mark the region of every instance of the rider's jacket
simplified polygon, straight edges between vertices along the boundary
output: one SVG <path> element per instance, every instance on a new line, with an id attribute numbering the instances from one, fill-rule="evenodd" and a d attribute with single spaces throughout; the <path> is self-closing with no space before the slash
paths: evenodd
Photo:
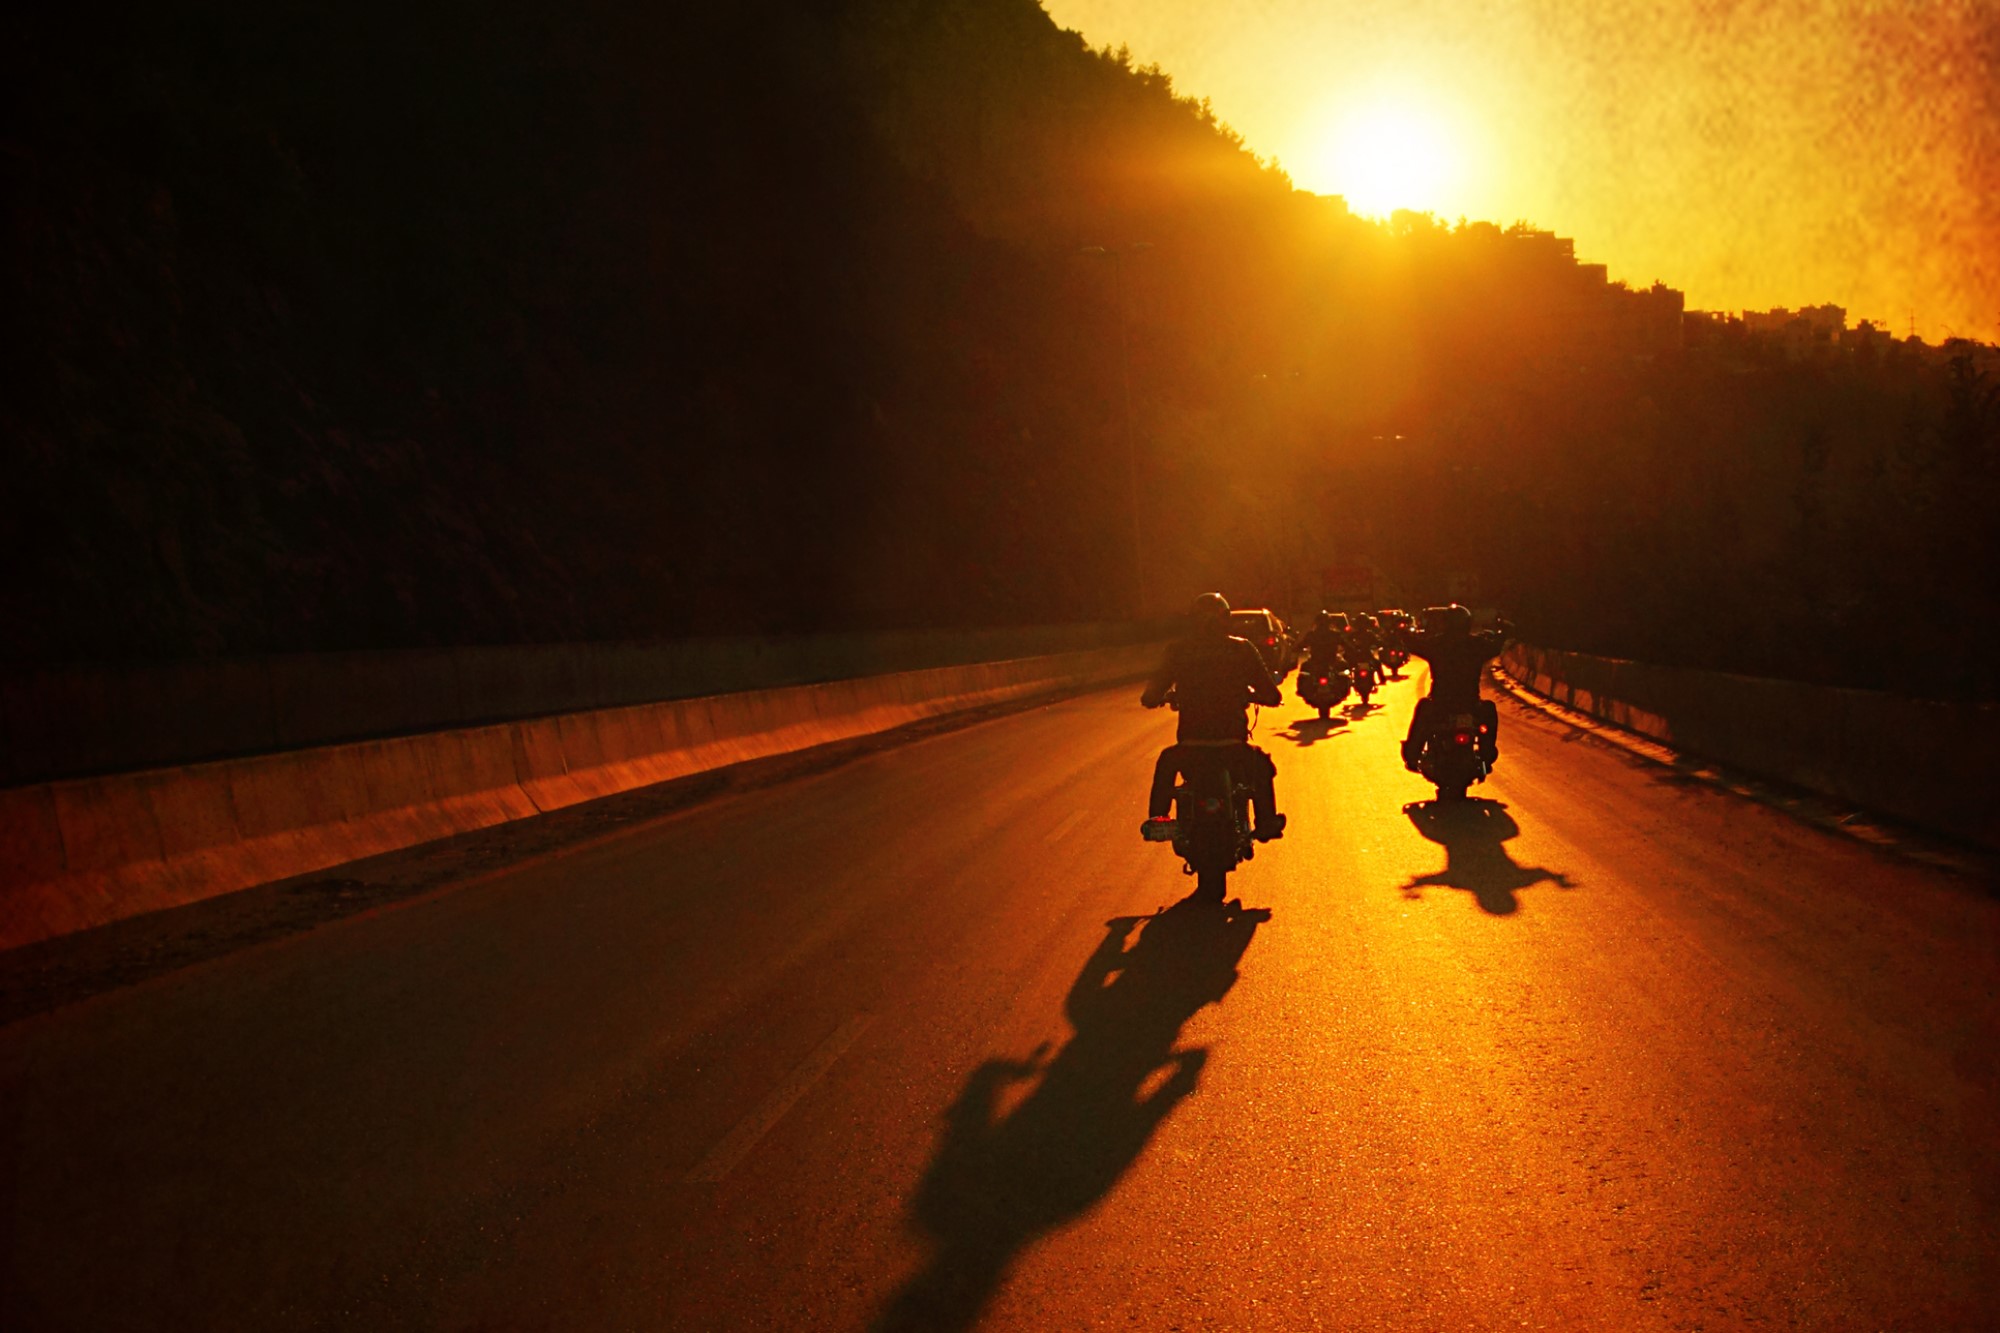
<path id="1" fill-rule="evenodd" d="M 1302 653 L 1309 659 L 1321 664 L 1344 662 L 1346 655 L 1346 641 L 1341 632 L 1330 627 L 1315 627 L 1303 636 L 1300 643 Z"/>
<path id="2" fill-rule="evenodd" d="M 1172 689 L 1177 703 L 1179 741 L 1247 741 L 1249 734 L 1247 707 L 1253 702 L 1270 708 L 1283 702 L 1272 676 L 1257 651 L 1247 640 L 1219 632 L 1182 639 L 1170 645 L 1161 667 L 1146 685 L 1141 701 L 1148 707 L 1158 707 Z"/>
<path id="3" fill-rule="evenodd" d="M 1347 634 L 1347 652 L 1350 660 L 1358 662 L 1376 655 L 1379 651 L 1381 644 L 1379 636 L 1375 632 L 1365 629 L 1350 629 Z"/>
<path id="4" fill-rule="evenodd" d="M 1447 706 L 1470 706 L 1479 700 L 1479 680 L 1483 664 L 1500 654 L 1507 641 L 1507 635 L 1497 629 L 1454 634 L 1442 634 L 1432 631 L 1418 632 L 1406 636 L 1403 642 L 1408 651 L 1429 662 L 1431 675 L 1430 696 Z"/>

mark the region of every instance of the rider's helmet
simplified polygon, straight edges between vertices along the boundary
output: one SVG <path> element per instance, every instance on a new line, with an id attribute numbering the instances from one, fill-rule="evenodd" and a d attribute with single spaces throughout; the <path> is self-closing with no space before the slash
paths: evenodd
<path id="1" fill-rule="evenodd" d="M 1469 633 L 1472 627 L 1472 614 L 1468 608 L 1456 603 L 1435 609 L 1433 613 L 1433 625 L 1438 632 L 1449 634 L 1460 635 Z"/>
<path id="2" fill-rule="evenodd" d="M 1220 593 L 1210 592 L 1196 596 L 1191 606 L 1190 617 L 1198 627 L 1208 629 L 1227 628 L 1231 611 L 1230 603 Z"/>
<path id="3" fill-rule="evenodd" d="M 1315 628 L 1324 630 L 1331 627 L 1332 621 L 1332 614 L 1325 610 L 1320 610 L 1315 617 Z"/>
<path id="4" fill-rule="evenodd" d="M 1354 618 L 1359 628 L 1379 632 L 1380 626 L 1376 616 L 1369 613 L 1359 613 Z"/>

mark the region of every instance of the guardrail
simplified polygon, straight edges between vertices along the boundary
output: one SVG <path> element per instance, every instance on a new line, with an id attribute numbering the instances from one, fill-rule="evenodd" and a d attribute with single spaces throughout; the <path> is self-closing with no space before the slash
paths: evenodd
<path id="1" fill-rule="evenodd" d="M 0 787 L 463 727 L 562 713 L 1120 646 L 1163 637 L 1156 625 L 1111 622 L 1049 626 L 715 638 L 668 642 L 609 642 L 308 654 L 0 672 Z"/>
<path id="2" fill-rule="evenodd" d="M 605 708 L 124 773 L 42 782 L 0 790 L 0 950 L 681 777 L 875 733 L 942 714 L 1138 677 L 1155 664 L 1156 645 L 1133 645 Z"/>
<path id="3" fill-rule="evenodd" d="M 1516 644 L 1501 657 L 1507 671 L 1534 692 L 1678 749 L 1827 795 L 1925 828 L 2000 850 L 2000 820 L 1993 797 L 2000 788 L 2000 706 L 1944 703 L 1875 692 L 1661 666 Z"/>

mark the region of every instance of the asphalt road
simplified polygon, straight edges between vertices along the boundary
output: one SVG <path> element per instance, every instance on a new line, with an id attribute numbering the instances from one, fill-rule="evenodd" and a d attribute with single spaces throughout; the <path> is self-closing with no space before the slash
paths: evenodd
<path id="1" fill-rule="evenodd" d="M 1934 1329 L 2000 1327 L 2000 904 L 1980 885 L 1910 864 L 1619 752 L 1509 704 L 1489 803 L 1439 818 L 1394 754 L 1417 683 L 1391 685 L 1381 712 L 1323 729 L 1295 701 L 1261 720 L 1292 831 L 1231 878 L 1232 908 L 1175 905 L 1191 886 L 1169 850 L 1137 839 L 1149 762 L 1173 725 L 1123 691 L 1080 698 L 931 738 L 792 783 L 723 799 L 508 873 L 219 958 L 0 1029 L 0 1326 L 10 1330 L 552 1329 Z"/>

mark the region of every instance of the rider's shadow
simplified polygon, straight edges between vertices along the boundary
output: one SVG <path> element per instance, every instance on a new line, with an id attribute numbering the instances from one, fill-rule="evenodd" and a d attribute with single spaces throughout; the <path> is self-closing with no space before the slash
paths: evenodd
<path id="1" fill-rule="evenodd" d="M 1440 886 L 1470 890 L 1483 911 L 1496 915 L 1508 915 L 1518 911 L 1517 891 L 1546 882 L 1567 889 L 1575 884 L 1564 874 L 1541 866 L 1529 867 L 1515 863 L 1503 845 L 1521 831 L 1502 801 L 1471 800 L 1460 802 L 1424 801 L 1405 806 L 1405 813 L 1420 835 L 1445 847 L 1446 866 L 1433 874 L 1415 877 L 1401 887 L 1406 897 L 1420 897 L 1425 887 Z"/>
<path id="2" fill-rule="evenodd" d="M 1237 963 L 1269 912 L 1185 901 L 1149 918 L 1117 918 L 1073 985 L 1064 1006 L 1075 1035 L 1051 1057 L 1046 1044 L 1025 1060 L 991 1059 L 974 1072 L 945 1118 L 944 1138 L 912 1202 L 912 1220 L 937 1246 L 928 1264 L 899 1291 L 875 1325 L 878 1330 L 957 1330 L 976 1323 L 1018 1254 L 1038 1237 L 1079 1217 L 1107 1196 L 1172 1110 L 1194 1091 L 1208 1055 L 1205 1048 L 1176 1049 L 1181 1027 L 1201 1008 L 1219 1002 L 1238 979 Z"/>
<path id="3" fill-rule="evenodd" d="M 1326 719 L 1310 718 L 1296 720 L 1286 730 L 1277 733 L 1303 748 L 1338 735 L 1347 727 L 1346 718 L 1331 717 Z"/>

